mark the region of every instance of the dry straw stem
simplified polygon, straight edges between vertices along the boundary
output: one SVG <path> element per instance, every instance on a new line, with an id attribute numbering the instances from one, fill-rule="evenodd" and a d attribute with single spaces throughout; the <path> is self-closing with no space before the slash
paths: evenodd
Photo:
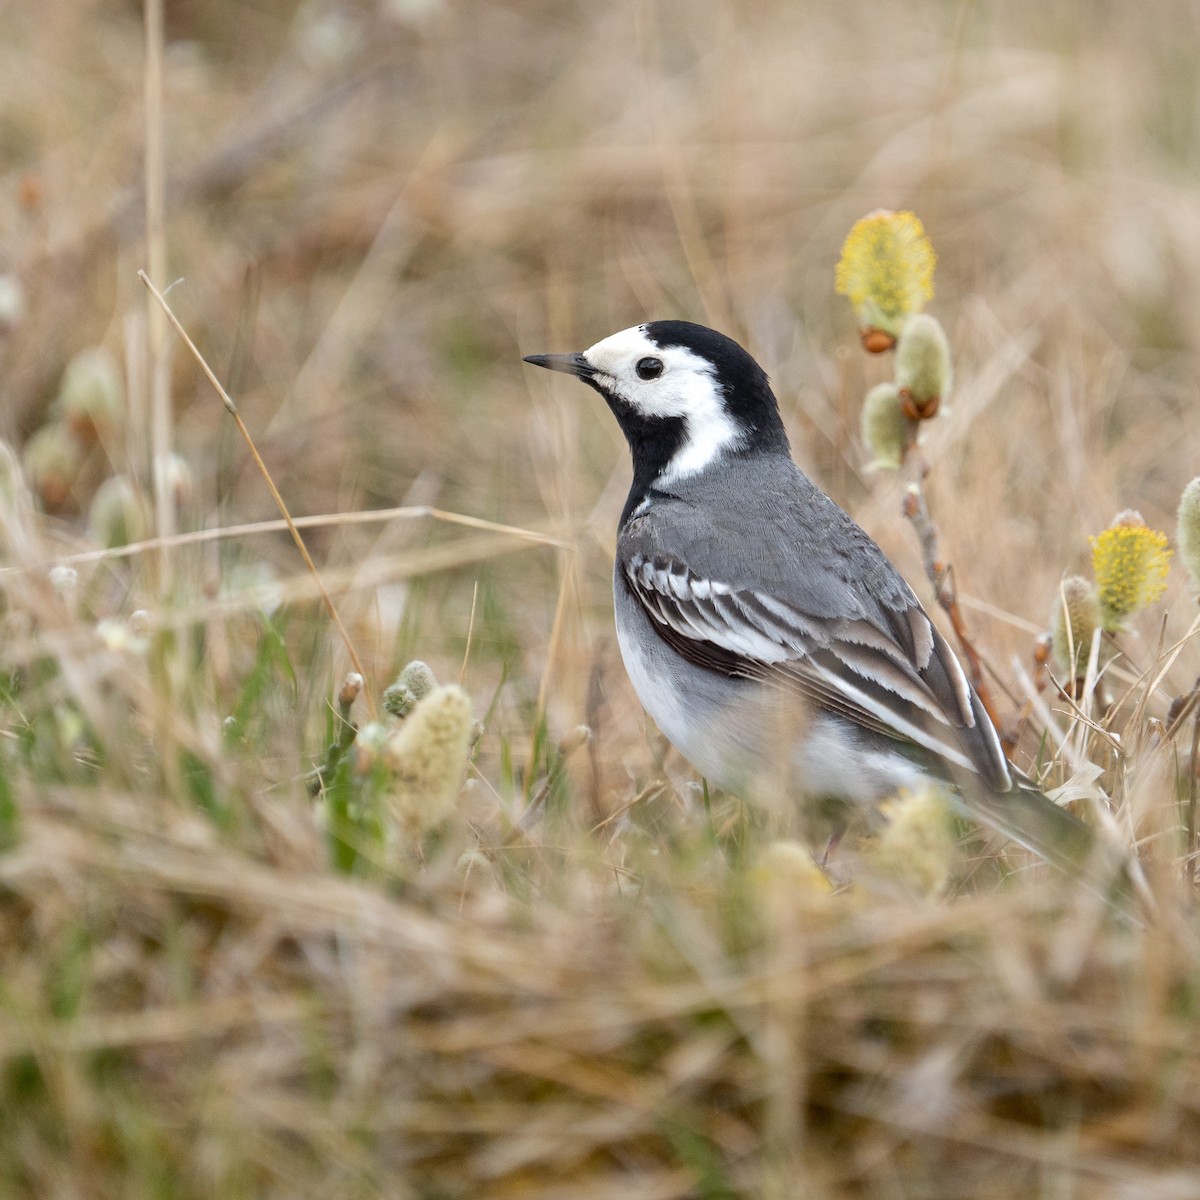
<path id="1" fill-rule="evenodd" d="M 47 1070 L 71 1072 L 83 1054 L 117 1050 L 139 1077 L 147 1105 L 168 1104 L 161 1153 L 178 1155 L 198 1137 L 222 1138 L 205 1097 L 221 1096 L 222 1128 L 239 1129 L 251 1161 L 266 1168 L 283 1155 L 305 1176 L 304 1196 L 331 1187 L 344 1152 L 373 1165 L 382 1187 L 404 1178 L 432 1188 L 451 1179 L 489 1196 L 526 1195 L 530 1174 L 550 1194 L 695 1196 L 696 1176 L 678 1139 L 696 1137 L 733 1196 L 760 1196 L 772 1161 L 760 1115 L 765 1096 L 787 1113 L 830 1197 L 883 1196 L 898 1144 L 909 1169 L 943 1179 L 927 1196 L 1010 1196 L 1049 1170 L 1094 1195 L 1152 1194 L 1166 1163 L 1184 1164 L 1200 1130 L 1200 1060 L 1178 998 L 1195 955 L 1194 934 L 1170 912 L 1156 929 L 1102 930 L 1087 899 L 1025 889 L 933 907 L 799 891 L 771 896 L 771 919 L 792 932 L 750 954 L 714 935 L 733 898 L 715 873 L 704 887 L 667 874 L 640 878 L 644 903 L 627 903 L 593 854 L 574 861 L 588 904 L 514 904 L 485 883 L 461 896 L 435 878 L 412 879 L 403 898 L 284 859 L 273 866 L 198 839 L 181 817 L 143 829 L 132 796 L 29 796 L 27 835 L 19 853 L 0 860 L 0 884 L 19 897 L 38 898 L 42 938 L 55 945 L 78 915 L 73 896 L 91 895 L 95 936 L 137 928 L 76 1019 L 8 1020 L 0 1044 L 8 1060 L 32 1051 Z M 163 994 L 151 945 L 173 926 L 184 928 L 191 996 Z M 137 1008 L 121 999 L 136 983 L 157 997 Z M 1129 1130 L 1154 1117 L 1155 1139 L 1130 1138 Z M 25 996 L 25 976 L 8 975 L 9 995 Z M 319 1104 L 306 1091 L 316 1070 L 325 1090 Z M 285 1195 L 286 1179 L 260 1194 Z"/>
<path id="2" fill-rule="evenodd" d="M 154 298 L 195 359 L 236 424 L 264 480 L 309 571 L 329 615 L 341 637 L 349 657 L 357 673 L 365 679 L 367 675 L 346 629 L 311 557 L 287 506 L 238 411 L 234 402 L 216 376 L 164 298 L 151 281 L 144 270 L 138 270 L 138 276 Z M 375 710 L 372 692 L 367 688 L 367 703 L 373 715 Z"/>
<path id="3" fill-rule="evenodd" d="M 173 548 L 296 529 L 365 525 L 400 520 L 428 519 L 462 527 L 489 531 L 523 542 L 569 549 L 574 544 L 545 531 L 490 521 L 469 515 L 445 511 L 429 505 L 414 505 L 354 512 L 319 514 L 238 524 L 185 532 L 166 539 L 166 545 Z M 156 537 L 102 550 L 91 550 L 56 556 L 36 562 L 0 568 L 0 576 L 31 571 L 45 571 L 56 565 L 79 566 L 134 556 L 159 549 L 164 545 L 164 540 Z"/>
<path id="4" fill-rule="evenodd" d="M 164 0 L 144 0 L 145 47 L 144 83 L 145 159 L 146 252 L 151 276 L 162 279 L 166 275 L 167 251 L 165 219 L 164 112 Z M 160 560 L 160 593 L 167 598 L 173 588 L 173 569 L 168 539 L 175 533 L 175 501 L 165 467 L 174 448 L 174 426 L 170 390 L 170 358 L 162 312 L 152 305 L 149 315 L 149 337 L 152 429 L 151 444 L 156 532 L 162 541 Z M 161 296 L 153 295 L 162 304 Z"/>

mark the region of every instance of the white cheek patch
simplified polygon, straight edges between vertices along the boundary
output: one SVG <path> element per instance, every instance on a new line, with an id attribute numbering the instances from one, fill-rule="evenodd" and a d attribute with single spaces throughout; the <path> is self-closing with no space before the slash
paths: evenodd
<path id="1" fill-rule="evenodd" d="M 661 481 L 667 482 L 699 472 L 709 465 L 725 451 L 733 448 L 741 442 L 743 436 L 725 412 L 719 398 L 716 399 L 716 412 L 692 412 L 685 417 L 686 425 L 685 442 L 672 458 L 660 477 Z"/>
<path id="2" fill-rule="evenodd" d="M 745 436 L 727 412 L 721 392 L 708 361 L 682 347 L 658 347 L 639 326 L 616 333 L 592 346 L 584 355 L 601 376 L 598 381 L 648 417 L 684 418 L 686 439 L 658 478 L 667 483 L 703 470 L 727 450 L 736 447 Z M 644 357 L 661 358 L 666 369 L 659 378 L 647 381 L 638 378 L 635 365 Z"/>

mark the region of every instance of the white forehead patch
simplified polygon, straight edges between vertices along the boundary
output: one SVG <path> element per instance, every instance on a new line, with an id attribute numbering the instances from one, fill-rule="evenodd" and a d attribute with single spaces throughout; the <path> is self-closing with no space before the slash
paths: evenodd
<path id="1" fill-rule="evenodd" d="M 727 411 L 710 362 L 686 348 L 676 346 L 660 347 L 646 335 L 645 326 L 636 326 L 611 335 L 584 351 L 584 357 L 597 373 L 596 382 L 648 417 L 684 418 L 686 439 L 659 477 L 664 482 L 701 471 L 721 454 L 743 441 L 743 434 Z M 636 372 L 637 363 L 648 356 L 662 361 L 664 370 L 656 379 L 642 380 Z"/>

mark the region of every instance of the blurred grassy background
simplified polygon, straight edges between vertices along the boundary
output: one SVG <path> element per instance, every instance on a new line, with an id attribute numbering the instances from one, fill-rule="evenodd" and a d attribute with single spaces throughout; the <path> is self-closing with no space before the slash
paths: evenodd
<path id="1" fill-rule="evenodd" d="M 1063 572 L 1087 567 L 1087 538 L 1127 506 L 1169 531 L 1181 487 L 1200 471 L 1200 10 L 1180 0 L 1145 8 L 1078 2 L 641 3 L 183 0 L 167 3 L 164 63 L 169 301 L 234 396 L 294 514 L 427 504 L 560 540 L 567 548 L 423 518 L 316 528 L 308 536 L 363 658 L 374 695 L 413 656 L 465 685 L 484 724 L 466 818 L 424 867 L 347 880 L 332 871 L 301 780 L 327 739 L 328 699 L 349 665 L 284 533 L 178 548 L 166 597 L 155 553 L 81 564 L 78 590 L 64 600 L 36 570 L 6 577 L 6 755 L 0 866 L 0 1187 L 17 1196 L 463 1195 L 1196 1196 L 1200 1064 L 1191 1028 L 1199 978 L 1194 926 L 1183 908 L 1151 931 L 1104 934 L 1082 900 L 1067 915 L 1039 891 L 962 898 L 943 910 L 896 898 L 834 914 L 810 896 L 775 942 L 745 913 L 744 814 L 698 823 L 685 767 L 646 726 L 614 653 L 608 571 L 629 468 L 619 433 L 596 396 L 521 366 L 522 353 L 576 349 L 645 318 L 686 316 L 738 336 L 772 373 L 800 464 L 871 530 L 928 597 L 897 481 L 864 475 L 857 405 L 882 368 L 860 354 L 852 311 L 832 293 L 836 253 L 852 221 L 875 207 L 914 209 L 939 250 L 936 311 L 956 351 L 953 411 L 931 432 L 931 504 L 981 649 L 1014 694 Z M 19 449 L 51 420 L 64 369 L 79 351 L 103 345 L 121 366 L 129 405 L 53 505 L 7 553 L 19 568 L 91 548 L 85 517 L 100 481 L 117 471 L 150 488 L 145 265 L 143 25 L 134 0 L 0 4 L 1 435 Z M 185 530 L 274 517 L 270 496 L 195 362 L 171 342 L 171 385 Z M 594 737 L 553 788 L 559 823 L 519 847 L 503 841 L 504 818 L 545 781 L 559 737 L 586 720 Z M 1181 573 L 1128 647 L 1141 668 L 1187 629 L 1195 607 Z M 138 608 L 159 633 L 141 657 L 95 634 Z M 652 793 L 651 814 L 618 845 L 586 831 Z M 1149 698 L 1157 718 L 1198 670 L 1189 646 Z M 498 878 L 465 879 L 456 854 L 479 842 Z M 244 587 L 269 577 L 284 605 L 264 618 Z"/>

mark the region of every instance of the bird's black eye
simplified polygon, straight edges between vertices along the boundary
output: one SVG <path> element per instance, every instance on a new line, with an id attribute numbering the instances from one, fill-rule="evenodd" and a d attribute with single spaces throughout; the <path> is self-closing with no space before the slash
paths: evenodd
<path id="1" fill-rule="evenodd" d="M 636 372 L 641 380 L 650 380 L 658 377 L 663 372 L 663 364 L 660 359 L 653 357 L 646 357 L 639 360 L 636 366 Z"/>

